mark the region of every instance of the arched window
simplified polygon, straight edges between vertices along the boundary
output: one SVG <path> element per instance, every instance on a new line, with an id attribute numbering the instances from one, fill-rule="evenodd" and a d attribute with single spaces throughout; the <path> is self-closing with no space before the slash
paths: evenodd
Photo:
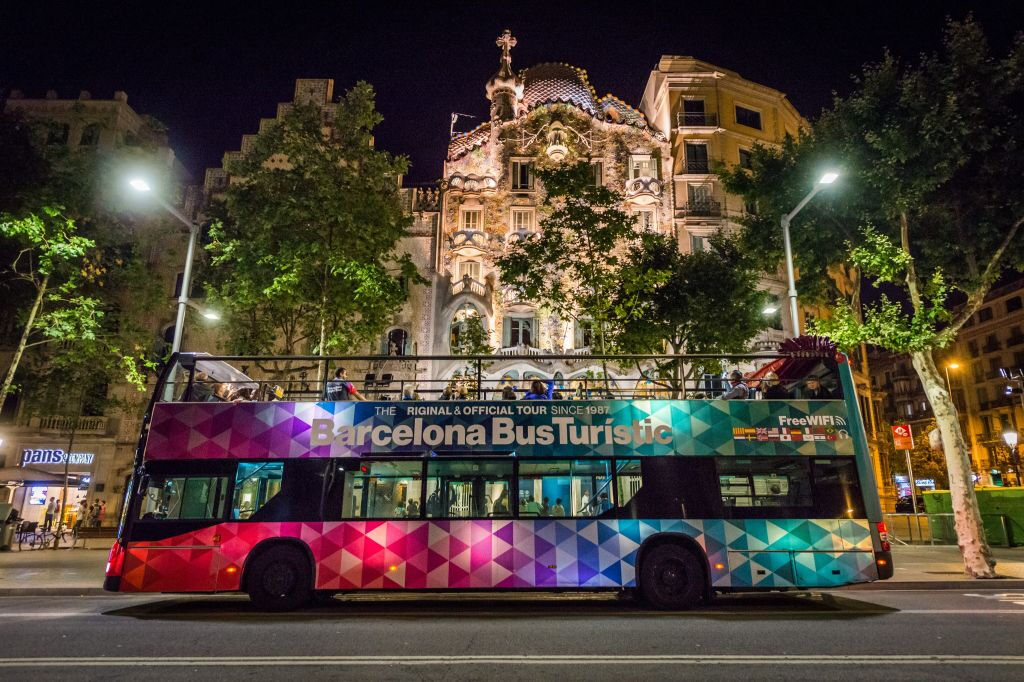
<path id="1" fill-rule="evenodd" d="M 386 354 L 394 356 L 403 356 L 408 354 L 409 347 L 409 335 L 407 331 L 399 327 L 388 332 L 386 339 Z"/>
<path id="2" fill-rule="evenodd" d="M 83 131 L 79 142 L 80 146 L 94 146 L 98 145 L 100 137 L 101 127 L 98 123 L 94 123 L 85 127 Z"/>
<path id="3" fill-rule="evenodd" d="M 480 272 L 480 262 L 475 260 L 464 260 L 459 263 L 458 272 L 458 279 L 462 279 L 468 276 L 471 280 L 481 281 Z"/>

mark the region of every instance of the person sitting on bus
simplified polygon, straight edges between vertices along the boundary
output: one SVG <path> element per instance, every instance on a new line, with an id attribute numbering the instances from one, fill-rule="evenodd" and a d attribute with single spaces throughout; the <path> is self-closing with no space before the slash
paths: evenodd
<path id="1" fill-rule="evenodd" d="M 347 381 L 345 368 L 340 367 L 335 370 L 333 379 L 328 381 L 326 385 L 326 401 L 342 401 L 353 400 L 362 401 L 367 400 L 357 390 L 352 382 Z"/>
<path id="2" fill-rule="evenodd" d="M 562 498 L 556 498 L 555 504 L 551 507 L 550 511 L 550 515 L 554 517 L 560 517 L 565 516 L 565 509 L 562 503 Z"/>
<path id="3" fill-rule="evenodd" d="M 809 376 L 806 380 L 803 388 L 800 393 L 801 399 L 808 400 L 829 400 L 833 399 L 832 393 L 821 384 L 819 377 L 815 376 Z"/>
<path id="4" fill-rule="evenodd" d="M 530 391 L 525 394 L 523 400 L 552 400 L 554 389 L 555 384 L 554 379 L 550 379 L 544 382 L 535 378 L 531 383 Z"/>
<path id="5" fill-rule="evenodd" d="M 509 502 L 507 490 L 503 489 L 497 500 L 493 503 L 492 512 L 492 516 L 509 515 Z"/>
<path id="6" fill-rule="evenodd" d="M 420 515 L 419 505 L 417 500 L 410 499 L 407 506 L 406 515 L 409 518 L 418 518 Z"/>
<path id="7" fill-rule="evenodd" d="M 747 399 L 749 396 L 749 389 L 747 385 L 744 381 L 743 374 L 738 370 L 733 370 L 730 374 L 729 380 L 731 387 L 729 391 L 722 395 L 723 400 Z"/>
<path id="8" fill-rule="evenodd" d="M 781 400 L 791 399 L 790 393 L 780 382 L 777 374 L 770 372 L 765 377 L 765 386 L 762 392 L 764 399 L 783 399 Z"/>
<path id="9" fill-rule="evenodd" d="M 599 499 L 596 512 L 599 514 L 603 514 L 611 510 L 613 506 L 609 500 L 607 493 L 600 493 Z"/>
<path id="10" fill-rule="evenodd" d="M 501 400 L 517 400 L 517 396 L 514 388 L 510 385 L 506 385 L 502 388 L 501 395 Z"/>
<path id="11" fill-rule="evenodd" d="M 404 385 L 402 392 L 402 400 L 413 401 L 422 399 L 421 398 L 416 389 L 417 387 L 413 385 Z"/>

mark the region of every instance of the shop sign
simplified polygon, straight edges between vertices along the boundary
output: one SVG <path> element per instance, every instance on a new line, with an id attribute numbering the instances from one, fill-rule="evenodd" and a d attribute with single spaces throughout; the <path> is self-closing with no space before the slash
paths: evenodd
<path id="1" fill-rule="evenodd" d="M 31 505 L 42 505 L 46 503 L 46 494 L 49 486 L 31 486 L 29 490 L 28 498 Z"/>
<path id="2" fill-rule="evenodd" d="M 78 490 L 88 490 L 91 483 L 91 476 L 80 476 L 78 482 Z"/>
<path id="3" fill-rule="evenodd" d="M 63 449 L 38 449 L 24 448 L 22 454 L 21 466 L 25 467 L 37 465 L 61 465 L 65 463 L 77 465 L 92 465 L 95 455 L 90 452 L 72 452 L 69 457 Z"/>

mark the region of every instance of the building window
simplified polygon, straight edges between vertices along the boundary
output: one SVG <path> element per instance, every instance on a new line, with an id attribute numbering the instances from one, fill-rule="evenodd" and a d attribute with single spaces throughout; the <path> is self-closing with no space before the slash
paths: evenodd
<path id="1" fill-rule="evenodd" d="M 511 164 L 511 189 L 514 191 L 532 191 L 534 188 L 534 175 L 533 162 L 522 160 L 513 160 Z"/>
<path id="2" fill-rule="evenodd" d="M 69 125 L 65 124 L 54 124 L 49 127 L 47 134 L 46 144 L 51 145 L 62 145 L 67 144 L 70 130 Z"/>
<path id="3" fill-rule="evenodd" d="M 690 174 L 709 173 L 709 161 L 707 145 L 702 143 L 695 143 L 687 142 L 685 145 L 685 172 Z"/>
<path id="4" fill-rule="evenodd" d="M 480 318 L 480 313 L 473 305 L 466 303 L 461 306 L 454 315 L 450 325 L 450 348 L 454 353 L 460 349 L 463 337 L 467 330 L 470 318 Z M 485 321 L 480 319 L 481 324 Z"/>
<path id="5" fill-rule="evenodd" d="M 460 229 L 481 231 L 483 226 L 482 217 L 483 213 L 481 209 L 466 209 L 461 212 L 462 224 Z"/>
<path id="6" fill-rule="evenodd" d="M 984 370 L 982 365 L 980 362 L 972 363 L 972 371 L 973 377 L 976 382 L 984 381 Z"/>
<path id="7" fill-rule="evenodd" d="M 738 153 L 739 157 L 739 167 L 746 169 L 752 169 L 752 154 L 750 150 L 746 149 L 740 148 Z"/>
<path id="8" fill-rule="evenodd" d="M 647 177 L 658 178 L 657 160 L 648 155 L 635 155 L 631 157 L 630 174 L 630 178 L 633 179 L 640 177 Z"/>
<path id="9" fill-rule="evenodd" d="M 640 230 L 652 232 L 657 230 L 656 218 L 654 209 L 648 209 L 635 209 L 634 214 L 636 217 L 636 225 Z"/>
<path id="10" fill-rule="evenodd" d="M 533 209 L 519 209 L 513 208 L 511 211 L 511 228 L 513 232 L 534 231 L 534 218 L 535 214 Z"/>
<path id="11" fill-rule="evenodd" d="M 1010 313 L 1019 310 L 1023 307 L 1022 304 L 1022 300 L 1020 296 L 1015 296 L 1006 300 L 1005 304 L 1007 313 Z"/>
<path id="12" fill-rule="evenodd" d="M 749 215 L 757 215 L 759 210 L 757 200 L 744 200 L 744 211 Z"/>
<path id="13" fill-rule="evenodd" d="M 980 353 L 978 345 L 976 341 L 972 340 L 968 342 L 968 350 L 971 357 L 977 357 Z"/>
<path id="14" fill-rule="evenodd" d="M 533 318 L 516 317 L 505 317 L 503 328 L 504 336 L 504 347 L 527 346 L 531 347 L 534 346 L 534 322 Z"/>
<path id="15" fill-rule="evenodd" d="M 461 261 L 458 266 L 458 279 L 460 280 L 468 276 L 472 280 L 480 281 L 480 262 L 475 260 L 467 260 L 465 261 Z"/>
<path id="16" fill-rule="evenodd" d="M 595 187 L 601 187 L 604 183 L 604 165 L 603 161 L 593 161 L 591 165 L 593 172 L 593 181 Z"/>
<path id="17" fill-rule="evenodd" d="M 683 108 L 681 120 L 679 124 L 685 126 L 700 126 L 713 125 L 709 121 L 705 111 L 705 101 L 702 99 L 688 99 L 683 100 L 682 104 Z"/>
<path id="18" fill-rule="evenodd" d="M 762 129 L 761 116 L 760 112 L 739 105 L 735 105 L 736 122 L 741 125 L 759 130 Z"/>
<path id="19" fill-rule="evenodd" d="M 579 349 L 592 347 L 593 342 L 593 336 L 594 326 L 592 320 L 577 320 L 575 327 L 575 348 Z"/>
<path id="20" fill-rule="evenodd" d="M 991 307 L 986 307 L 978 310 L 978 319 L 979 323 L 989 321 L 993 319 L 993 313 Z"/>
<path id="21" fill-rule="evenodd" d="M 986 387 L 982 386 L 976 388 L 976 396 L 979 403 L 980 409 L 986 409 L 987 407 L 988 396 Z"/>
<path id="22" fill-rule="evenodd" d="M 690 253 L 700 253 L 709 250 L 709 242 L 708 237 L 700 235 L 690 235 Z"/>
<path id="23" fill-rule="evenodd" d="M 388 332 L 386 339 L 386 346 L 385 351 L 387 355 L 394 356 L 403 356 L 408 355 L 409 334 L 405 329 L 397 328 Z"/>
<path id="24" fill-rule="evenodd" d="M 79 144 L 82 146 L 96 146 L 99 142 L 101 128 L 99 124 L 94 123 L 86 126 L 82 133 Z"/>

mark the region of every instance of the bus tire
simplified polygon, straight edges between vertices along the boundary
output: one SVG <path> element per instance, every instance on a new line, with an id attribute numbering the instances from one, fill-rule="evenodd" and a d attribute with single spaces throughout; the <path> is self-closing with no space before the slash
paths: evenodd
<path id="1" fill-rule="evenodd" d="M 678 544 L 672 543 L 663 543 L 652 548 L 644 555 L 640 575 L 640 590 L 646 602 L 652 607 L 662 610 L 686 610 L 700 603 L 704 597 L 706 586 L 705 572 L 700 558 L 693 552 Z"/>
<path id="2" fill-rule="evenodd" d="M 276 545 L 257 555 L 247 573 L 247 591 L 251 600 L 257 609 L 276 612 L 293 610 L 308 604 L 313 596 L 311 571 L 307 557 L 297 548 L 284 545 Z"/>

